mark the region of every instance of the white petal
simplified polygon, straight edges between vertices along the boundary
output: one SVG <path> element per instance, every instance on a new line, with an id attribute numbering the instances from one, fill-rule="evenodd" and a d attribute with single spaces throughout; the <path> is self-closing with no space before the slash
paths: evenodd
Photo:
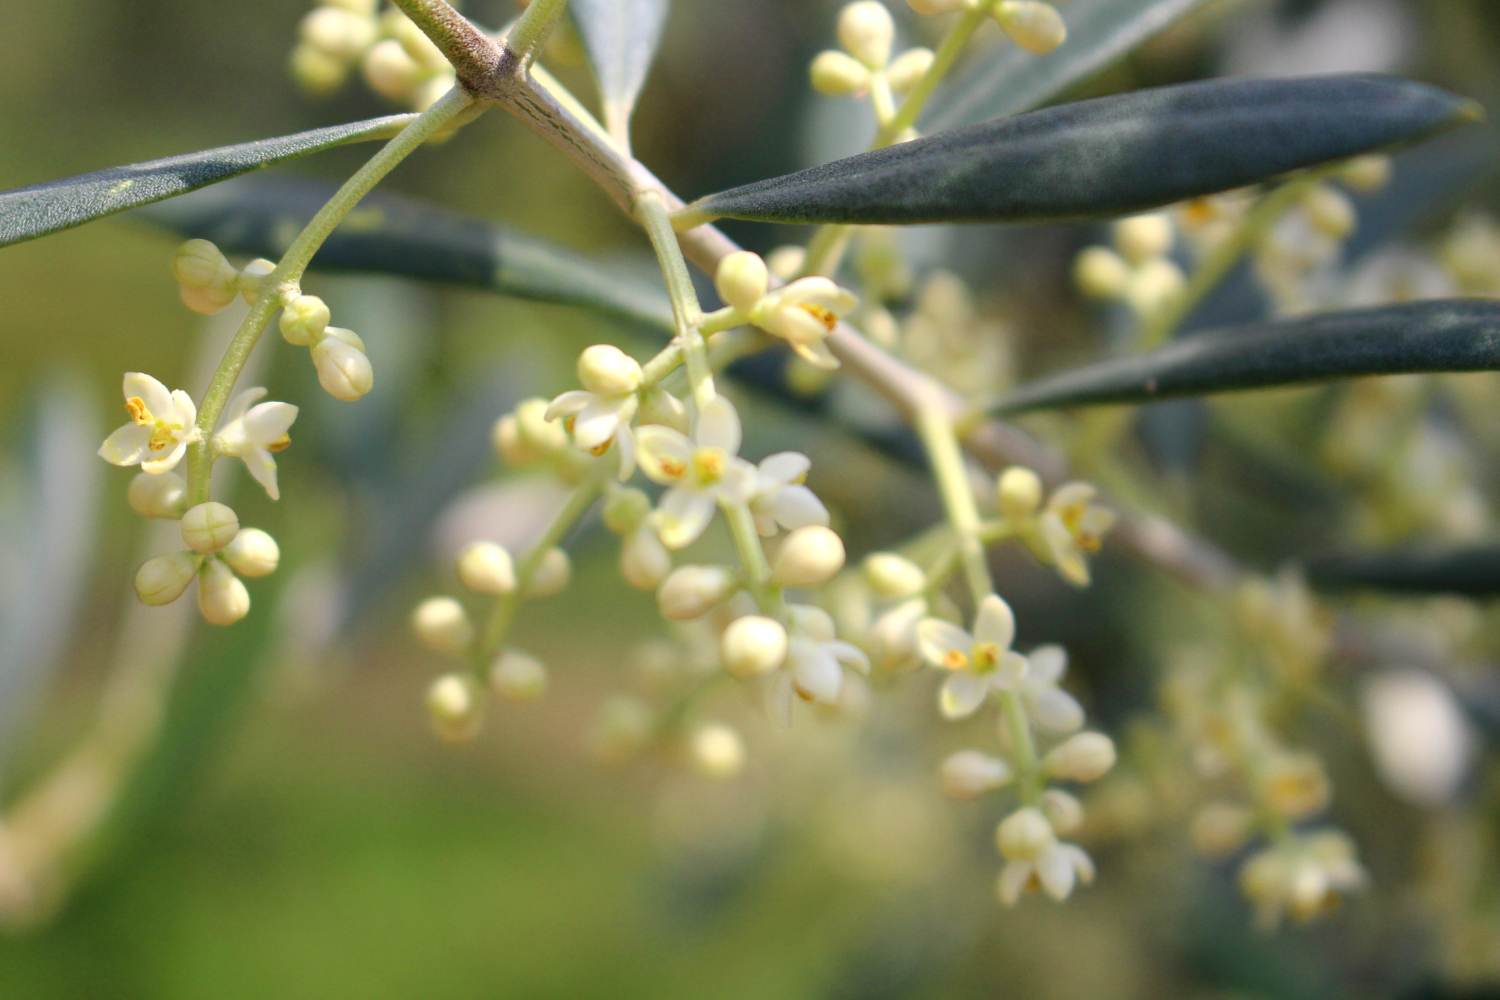
<path id="1" fill-rule="evenodd" d="M 984 702 L 990 690 L 989 678 L 966 671 L 954 671 L 947 676 L 940 693 L 939 706 L 944 717 L 950 719 L 961 719 L 973 714 Z"/>
<path id="2" fill-rule="evenodd" d="M 1026 657 L 1007 649 L 1002 655 L 1001 659 L 995 670 L 990 676 L 992 686 L 997 690 L 1008 691 L 1016 689 L 1026 679 L 1029 668 L 1029 663 Z"/>
<path id="3" fill-rule="evenodd" d="M 251 387 L 237 394 L 225 412 L 222 419 L 225 424 L 244 418 L 252 405 L 267 394 L 267 389 L 263 387 Z"/>
<path id="4" fill-rule="evenodd" d="M 1037 685 L 1055 685 L 1065 673 L 1067 662 L 1067 652 L 1062 646 L 1055 644 L 1048 644 L 1036 648 L 1028 656 L 1030 667 L 1027 683 Z"/>
<path id="5" fill-rule="evenodd" d="M 811 525 L 828 526 L 830 522 L 829 513 L 817 496 L 805 485 L 793 484 L 779 488 L 771 498 L 772 509 L 775 520 L 788 531 Z"/>
<path id="6" fill-rule="evenodd" d="M 171 447 L 158 457 L 141 462 L 142 470 L 149 473 L 157 474 L 172 470 L 178 464 L 185 453 L 187 445 L 184 440 L 175 440 Z"/>
<path id="7" fill-rule="evenodd" d="M 754 465 L 738 457 L 730 459 L 721 475 L 715 491 L 724 502 L 732 504 L 748 504 L 754 496 L 758 485 L 757 472 Z"/>
<path id="8" fill-rule="evenodd" d="M 279 500 L 279 490 L 277 482 L 277 469 L 275 461 L 265 449 L 253 448 L 246 451 L 241 457 L 250 473 L 265 489 L 271 500 Z"/>
<path id="9" fill-rule="evenodd" d="M 175 420 L 181 424 L 185 430 L 192 430 L 197 418 L 197 410 L 192 398 L 182 390 L 173 390 L 171 396 Z"/>
<path id="10" fill-rule="evenodd" d="M 776 519 L 772 513 L 770 501 L 757 499 L 751 503 L 751 512 L 758 534 L 764 537 L 768 537 L 776 535 L 779 529 Z"/>
<path id="11" fill-rule="evenodd" d="M 674 485 L 686 478 L 691 457 L 691 444 L 685 436 L 673 429 L 660 425 L 644 425 L 636 431 L 637 458 L 641 469 L 648 478 L 663 485 Z"/>
<path id="12" fill-rule="evenodd" d="M 792 676 L 790 670 L 779 670 L 768 682 L 765 689 L 765 701 L 767 714 L 778 727 L 789 728 L 792 724 L 792 713 L 794 693 Z"/>
<path id="13" fill-rule="evenodd" d="M 693 438 L 700 447 L 721 448 L 728 456 L 737 456 L 741 442 L 741 424 L 733 404 L 724 396 L 716 396 L 712 401 L 700 408 Z"/>
<path id="14" fill-rule="evenodd" d="M 1013 613 L 1008 604 L 997 595 L 992 594 L 985 597 L 979 605 L 974 631 L 974 639 L 976 643 L 992 643 L 1001 650 L 1009 649 L 1015 634 L 1015 621 Z"/>
<path id="15" fill-rule="evenodd" d="M 805 361 L 817 368 L 829 371 L 836 370 L 841 367 L 840 363 L 828 348 L 822 338 L 803 342 L 799 341 L 789 341 L 792 350 Z"/>
<path id="16" fill-rule="evenodd" d="M 1068 693 L 1053 686 L 1027 692 L 1027 700 L 1031 715 L 1040 728 L 1059 735 L 1074 732 L 1083 725 L 1085 714 L 1080 704 Z"/>
<path id="17" fill-rule="evenodd" d="M 285 436 L 296 419 L 299 411 L 297 406 L 283 402 L 270 402 L 257 405 L 245 415 L 245 427 L 250 440 L 265 449 Z"/>
<path id="18" fill-rule="evenodd" d="M 1057 901 L 1064 901 L 1071 893 L 1075 884 L 1076 873 L 1072 856 L 1057 844 L 1053 844 L 1035 861 L 1036 869 L 1044 890 Z"/>
<path id="19" fill-rule="evenodd" d="M 827 611 L 814 605 L 798 604 L 788 604 L 787 608 L 789 620 L 793 630 L 805 637 L 819 643 L 831 642 L 835 639 L 836 633 L 834 620 Z"/>
<path id="20" fill-rule="evenodd" d="M 868 657 L 862 650 L 850 643 L 844 641 L 837 640 L 824 643 L 824 648 L 842 664 L 853 669 L 859 673 L 868 676 L 871 670 L 871 665 Z"/>
<path id="21" fill-rule="evenodd" d="M 1079 530 L 1083 535 L 1098 538 L 1107 533 L 1117 520 L 1117 516 L 1114 511 L 1103 507 L 1091 506 L 1086 509 L 1079 522 Z"/>
<path id="22" fill-rule="evenodd" d="M 781 486 L 801 481 L 810 469 L 810 459 L 802 453 L 788 451 L 770 455 L 758 464 L 759 479 L 763 490 L 769 491 L 772 486 Z"/>
<path id="23" fill-rule="evenodd" d="M 117 428 L 106 440 L 99 449 L 98 454 L 113 464 L 124 466 L 139 464 L 144 458 L 150 455 L 148 447 L 151 432 L 149 428 L 130 423 Z"/>
<path id="24" fill-rule="evenodd" d="M 635 471 L 637 458 L 634 432 L 629 426 L 622 426 L 617 433 L 616 444 L 619 460 L 618 480 L 623 483 L 629 481 Z"/>
<path id="25" fill-rule="evenodd" d="M 1033 873 L 1033 865 L 1031 861 L 1018 860 L 1007 863 L 999 876 L 997 888 L 1001 902 L 1007 906 L 1014 906 L 1020 899 Z"/>
<path id="26" fill-rule="evenodd" d="M 924 618 L 916 627 L 918 649 L 924 660 L 935 666 L 947 667 L 948 653 L 956 650 L 964 656 L 966 663 L 973 650 L 973 639 L 966 631 L 951 623 L 935 618 Z"/>
<path id="27" fill-rule="evenodd" d="M 1061 519 L 1054 512 L 1046 511 L 1039 519 L 1043 535 L 1051 551 L 1059 572 L 1068 582 L 1081 587 L 1089 584 L 1089 568 L 1083 552 Z"/>
<path id="28" fill-rule="evenodd" d="M 715 510 L 715 504 L 711 496 L 706 493 L 669 488 L 662 496 L 654 516 L 658 536 L 666 547 L 673 550 L 680 549 L 690 544 L 702 535 L 712 518 Z"/>
<path id="29" fill-rule="evenodd" d="M 144 373 L 131 372 L 125 374 L 123 382 L 124 396 L 127 400 L 131 398 L 140 398 L 155 419 L 170 419 L 174 407 L 171 393 L 160 381 Z"/>
<path id="30" fill-rule="evenodd" d="M 837 660 L 823 645 L 803 639 L 793 639 L 790 645 L 788 660 L 797 690 L 806 697 L 825 704 L 835 704 L 842 686 L 843 672 Z"/>
<path id="31" fill-rule="evenodd" d="M 544 415 L 546 420 L 552 420 L 578 413 L 598 398 L 596 394 L 583 390 L 572 390 L 563 393 L 553 399 Z"/>
<path id="32" fill-rule="evenodd" d="M 1056 848 L 1065 853 L 1069 859 L 1080 881 L 1085 884 L 1091 884 L 1095 876 L 1095 867 L 1089 855 L 1079 846 L 1068 843 L 1059 843 Z"/>
<path id="33" fill-rule="evenodd" d="M 1093 485 L 1082 482 L 1070 482 L 1062 485 L 1054 492 L 1047 505 L 1048 509 L 1060 512 L 1074 506 L 1085 505 L 1098 493 Z"/>
<path id="34" fill-rule="evenodd" d="M 597 398 L 577 414 L 573 427 L 574 444 L 580 449 L 591 451 L 606 445 L 616 434 L 621 423 L 620 400 L 612 398 Z"/>

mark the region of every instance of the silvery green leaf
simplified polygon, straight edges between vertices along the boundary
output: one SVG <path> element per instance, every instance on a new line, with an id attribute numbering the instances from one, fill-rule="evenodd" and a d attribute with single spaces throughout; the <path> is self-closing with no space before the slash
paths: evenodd
<path id="1" fill-rule="evenodd" d="M 1065 44 L 1051 53 L 1040 57 L 1011 44 L 1001 44 L 987 58 L 943 87 L 933 98 L 918 124 L 925 134 L 1011 115 L 1041 106 L 1074 83 L 1097 72 L 1203 4 L 1206 0 L 1077 0 L 1061 9 L 1069 32 Z"/>
<path id="2" fill-rule="evenodd" d="M 1160 399 L 1289 386 L 1362 376 L 1428 372 L 1456 372 L 1500 369 L 1500 299 L 1450 299 L 1325 313 L 1192 336 L 1156 351 L 1106 360 L 1027 383 L 1003 396 L 994 409 L 1001 414 L 1089 405 L 1146 403 Z"/>
<path id="3" fill-rule="evenodd" d="M 427 203 L 377 190 L 371 193 L 321 247 L 312 264 L 316 268 L 390 274 L 475 287 L 521 298 L 589 308 L 658 328 L 672 329 L 671 307 L 661 287 L 615 275 L 584 256 L 478 218 L 459 215 Z M 227 252 L 278 257 L 336 188 L 331 182 L 265 175 L 246 179 L 139 211 L 137 215 L 186 237 L 209 238 Z"/>
<path id="4" fill-rule="evenodd" d="M 669 10 L 669 0 L 572 0 L 569 6 L 590 59 L 599 88 L 606 126 L 612 135 L 623 138 L 637 98 L 644 84 L 659 43 Z"/>
<path id="5" fill-rule="evenodd" d="M 1325 555 L 1308 560 L 1305 567 L 1310 584 L 1322 590 L 1368 590 L 1413 594 L 1453 594 L 1474 597 L 1490 597 L 1500 594 L 1500 547 L 1491 543 L 1465 546 L 1419 547 Z"/>
<path id="6" fill-rule="evenodd" d="M 40 237 L 114 213 L 172 197 L 267 166 L 351 142 L 390 138 L 416 116 L 395 115 L 101 170 L 0 193 L 0 247 Z"/>
<path id="7" fill-rule="evenodd" d="M 684 224 L 722 217 L 770 222 L 868 224 L 1065 221 L 1119 216 L 1268 180 L 1295 170 L 1411 142 L 1480 116 L 1476 104 L 1430 85 L 1381 76 L 1349 75 L 1283 79 L 1214 80 L 1135 91 L 1051 108 L 942 133 L 707 196 L 680 212 Z"/>

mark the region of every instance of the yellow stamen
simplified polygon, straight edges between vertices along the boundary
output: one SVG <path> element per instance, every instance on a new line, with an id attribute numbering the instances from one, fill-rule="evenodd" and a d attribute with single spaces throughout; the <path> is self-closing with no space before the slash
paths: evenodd
<path id="1" fill-rule="evenodd" d="M 808 312 L 824 326 L 827 331 L 831 333 L 837 325 L 838 317 L 831 310 L 815 304 L 807 303 L 797 303 L 798 306 Z"/>
<path id="2" fill-rule="evenodd" d="M 282 436 L 266 446 L 267 450 L 273 452 L 279 452 L 284 450 L 290 445 L 291 441 L 289 435 L 283 434 Z"/>
<path id="3" fill-rule="evenodd" d="M 664 456 L 659 459 L 659 467 L 663 474 L 673 479 L 681 478 L 686 473 L 686 468 L 684 464 L 671 457 Z"/>
<path id="4" fill-rule="evenodd" d="M 727 464 L 728 455 L 721 449 L 715 448 L 700 448 L 695 451 L 692 458 L 695 476 L 700 484 L 707 485 L 717 482 L 721 477 Z"/>
<path id="5" fill-rule="evenodd" d="M 944 655 L 943 665 L 946 669 L 953 670 L 958 670 L 963 669 L 967 666 L 969 661 L 968 656 L 958 649 L 951 649 Z"/>
<path id="6" fill-rule="evenodd" d="M 180 430 L 181 426 L 177 424 L 169 424 L 153 415 L 140 397 L 128 397 L 124 404 L 128 414 L 133 422 L 138 426 L 151 428 L 148 444 L 149 451 L 156 452 L 164 450 L 172 443 L 174 432 Z"/>
<path id="7" fill-rule="evenodd" d="M 982 673 L 992 671 L 997 667 L 1000 657 L 1000 651 L 997 645 L 993 643 L 981 643 L 975 645 L 974 654 L 974 666 L 975 670 Z"/>
<path id="8" fill-rule="evenodd" d="M 140 426 L 148 426 L 154 422 L 154 418 L 140 397 L 130 397 L 125 400 L 125 409 L 134 423 Z"/>

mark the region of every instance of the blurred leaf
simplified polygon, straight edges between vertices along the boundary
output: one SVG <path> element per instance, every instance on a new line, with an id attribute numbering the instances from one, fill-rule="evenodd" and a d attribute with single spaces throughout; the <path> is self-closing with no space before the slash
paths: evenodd
<path id="1" fill-rule="evenodd" d="M 569 6 L 590 59 L 599 87 L 606 125 L 613 136 L 623 137 L 637 97 L 649 72 L 669 11 L 669 0 L 572 0 Z"/>
<path id="2" fill-rule="evenodd" d="M 371 192 L 326 241 L 313 262 L 315 268 L 381 273 L 463 285 L 527 299 L 589 308 L 665 330 L 672 330 L 672 313 L 664 290 L 606 272 L 598 263 L 541 240 L 476 218 L 460 215 L 420 201 L 380 191 Z M 278 257 L 337 187 L 332 182 L 277 176 L 252 177 L 136 213 L 183 236 L 209 238 L 227 252 Z"/>
<path id="3" fill-rule="evenodd" d="M 1371 552 L 1330 554 L 1309 559 L 1305 565 L 1309 583 L 1321 590 L 1370 590 L 1414 594 L 1453 594 L 1474 597 L 1488 597 L 1500 594 L 1500 544 L 1447 548 L 1406 548 Z"/>
<path id="4" fill-rule="evenodd" d="M 1383 77 L 1356 75 L 1267 80 L 1216 80 L 1142 90 L 1070 104 L 946 132 L 707 196 L 682 211 L 693 219 L 729 218 L 794 223 L 895 224 L 972 221 L 1014 222 L 1074 220 L 1122 215 L 1268 180 L 1294 170 L 1408 142 L 1478 117 L 1475 104 L 1429 85 Z"/>
<path id="5" fill-rule="evenodd" d="M 1000 414 L 1086 405 L 1143 403 L 1159 399 L 1278 387 L 1360 376 L 1423 372 L 1452 372 L 1500 369 L 1500 300 L 1454 299 L 1326 313 L 1193 336 L 1156 351 L 1107 360 L 1028 383 L 1002 397 L 995 409 Z"/>
<path id="6" fill-rule="evenodd" d="M 253 170 L 351 142 L 390 138 L 416 116 L 395 115 L 197 152 L 98 171 L 0 193 L 0 247 L 40 237 L 120 211 L 179 195 Z"/>
<path id="7" fill-rule="evenodd" d="M 1074 83 L 1106 67 L 1205 2 L 1201 0 L 1079 0 L 1063 10 L 1068 29 L 1067 41 L 1055 51 L 1040 57 L 1013 45 L 1003 44 L 978 65 L 949 84 L 934 96 L 920 122 L 922 132 L 935 132 L 1002 117 L 1038 107 Z"/>

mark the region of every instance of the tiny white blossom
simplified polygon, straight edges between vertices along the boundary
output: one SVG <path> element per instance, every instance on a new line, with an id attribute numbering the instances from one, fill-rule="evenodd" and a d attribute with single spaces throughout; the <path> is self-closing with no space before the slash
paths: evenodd
<path id="1" fill-rule="evenodd" d="M 918 648 L 923 659 L 930 664 L 951 671 L 940 692 L 939 706 L 944 716 L 951 719 L 966 718 L 981 706 L 991 691 L 1015 689 L 1026 677 L 1029 665 L 1025 657 L 1010 650 L 1015 632 L 1014 615 L 1002 597 L 991 594 L 980 603 L 973 634 L 949 622 L 935 618 L 922 619 L 916 630 Z"/>
<path id="2" fill-rule="evenodd" d="M 285 449 L 290 443 L 288 431 L 298 414 L 298 406 L 283 402 L 256 403 L 268 393 L 264 387 L 252 387 L 238 394 L 231 404 L 226 415 L 227 421 L 214 437 L 214 447 L 220 454 L 242 459 L 250 473 L 265 489 L 271 500 L 279 500 L 276 464 L 272 454 Z"/>
<path id="3" fill-rule="evenodd" d="M 1039 728 L 1052 733 L 1062 735 L 1074 732 L 1082 726 L 1085 716 L 1083 708 L 1073 696 L 1058 686 L 1066 670 L 1068 653 L 1061 646 L 1050 644 L 1035 648 L 1027 657 L 1029 668 L 1019 690 L 1028 713 Z"/>
<path id="4" fill-rule="evenodd" d="M 748 313 L 749 321 L 756 326 L 786 341 L 799 356 L 815 366 L 827 369 L 838 368 L 838 362 L 828 350 L 823 340 L 836 328 L 839 319 L 853 310 L 858 304 L 858 298 L 826 277 L 811 276 L 798 279 L 763 296 Z"/>
<path id="5" fill-rule="evenodd" d="M 196 428 L 197 411 L 192 399 L 182 390 L 169 391 L 161 382 L 143 373 L 132 372 L 125 375 L 123 385 L 126 410 L 132 420 L 111 433 L 97 453 L 111 463 L 122 466 L 140 465 L 143 471 L 155 474 L 170 471 L 179 463 L 189 446 L 201 438 Z"/>
<path id="6" fill-rule="evenodd" d="M 779 527 L 789 531 L 810 525 L 827 526 L 830 520 L 828 512 L 816 495 L 803 484 L 811 463 L 807 456 L 796 452 L 780 452 L 767 457 L 757 467 L 756 488 L 750 504 L 757 531 L 763 536 L 775 535 Z"/>
<path id="7" fill-rule="evenodd" d="M 1088 854 L 1078 845 L 1055 840 L 1035 858 L 1008 861 L 1000 875 L 997 888 L 1001 902 L 1007 906 L 1015 906 L 1023 892 L 1040 889 L 1059 902 L 1068 898 L 1077 882 L 1091 883 L 1095 873 L 1094 865 Z"/>
<path id="8" fill-rule="evenodd" d="M 1060 486 L 1050 499 L 1040 516 L 1041 534 L 1062 577 L 1077 586 L 1088 586 L 1090 575 L 1086 555 L 1101 550 L 1103 536 L 1117 520 L 1114 512 L 1091 502 L 1096 494 L 1095 488 L 1088 483 L 1074 482 Z"/>
<path id="9" fill-rule="evenodd" d="M 639 405 L 637 391 L 643 382 L 639 364 L 611 345 L 596 345 L 584 351 L 579 360 L 578 374 L 584 389 L 565 392 L 554 399 L 545 413 L 547 421 L 563 417 L 576 446 L 596 456 L 602 455 L 618 442 L 619 479 L 626 482 L 633 473 L 636 462 L 635 438 L 630 426 Z"/>
<path id="10" fill-rule="evenodd" d="M 791 724 L 793 696 L 830 706 L 838 704 L 844 681 L 843 668 L 847 666 L 866 676 L 870 670 L 869 660 L 862 651 L 850 643 L 837 639 L 833 619 L 827 612 L 813 606 L 792 604 L 787 607 L 790 623 L 790 634 L 784 666 L 771 677 L 766 689 L 767 714 L 780 726 L 787 727 Z"/>
<path id="11" fill-rule="evenodd" d="M 654 481 L 669 487 L 662 495 L 652 519 L 662 543 L 672 550 L 680 549 L 699 538 L 711 520 L 717 503 L 746 503 L 753 496 L 756 483 L 756 468 L 737 456 L 743 432 L 735 407 L 724 397 L 716 397 L 698 411 L 692 439 L 663 425 L 646 425 L 637 430 L 638 460 L 642 471 Z"/>

